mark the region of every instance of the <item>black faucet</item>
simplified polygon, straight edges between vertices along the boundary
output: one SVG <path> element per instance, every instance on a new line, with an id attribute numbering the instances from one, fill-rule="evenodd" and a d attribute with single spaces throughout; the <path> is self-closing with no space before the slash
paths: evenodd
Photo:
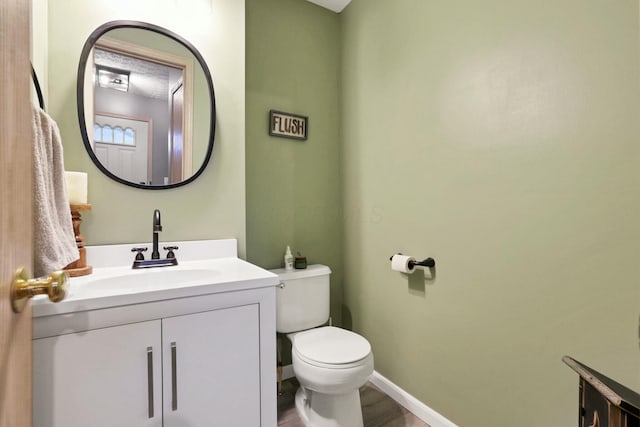
<path id="1" fill-rule="evenodd" d="M 169 251 L 166 259 L 161 259 L 159 251 L 159 234 L 162 230 L 160 211 L 155 208 L 153 215 L 153 246 L 150 260 L 145 260 L 143 254 L 147 249 L 146 247 L 132 248 L 132 252 L 137 252 L 132 268 L 136 269 L 143 268 L 173 266 L 178 265 L 174 250 L 178 250 L 178 246 L 168 246 L 163 248 Z"/>
<path id="2" fill-rule="evenodd" d="M 153 247 L 151 257 L 151 259 L 160 259 L 160 255 L 158 245 L 159 236 L 158 235 L 162 230 L 160 211 L 155 208 L 153 216 Z"/>

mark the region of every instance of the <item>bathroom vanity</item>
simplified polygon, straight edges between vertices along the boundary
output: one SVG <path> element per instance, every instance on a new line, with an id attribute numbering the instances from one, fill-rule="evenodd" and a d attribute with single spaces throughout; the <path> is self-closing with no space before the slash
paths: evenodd
<path id="1" fill-rule="evenodd" d="M 34 301 L 34 359 L 33 366 L 34 416 L 33 425 L 37 427 L 112 426 L 260 426 L 276 426 L 275 327 L 275 275 L 237 258 L 235 240 L 177 242 L 179 266 L 132 270 L 130 244 L 88 248 L 87 255 L 94 267 L 94 275 L 71 279 L 68 298 L 56 305 L 39 298 Z"/>

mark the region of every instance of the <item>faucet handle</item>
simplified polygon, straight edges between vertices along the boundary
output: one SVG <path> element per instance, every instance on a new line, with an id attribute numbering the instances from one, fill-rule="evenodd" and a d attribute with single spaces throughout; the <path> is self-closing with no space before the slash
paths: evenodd
<path id="1" fill-rule="evenodd" d="M 137 252 L 136 257 L 135 255 L 135 260 L 144 260 L 144 256 L 141 252 L 145 252 L 149 249 L 147 247 L 143 247 L 135 248 L 135 247 L 131 249 L 131 252 Z"/>
<path id="2" fill-rule="evenodd" d="M 167 255 L 167 259 L 170 259 L 175 258 L 175 254 L 174 251 L 179 249 L 179 247 L 177 246 L 165 246 L 167 247 L 163 247 L 163 249 L 168 251 Z"/>

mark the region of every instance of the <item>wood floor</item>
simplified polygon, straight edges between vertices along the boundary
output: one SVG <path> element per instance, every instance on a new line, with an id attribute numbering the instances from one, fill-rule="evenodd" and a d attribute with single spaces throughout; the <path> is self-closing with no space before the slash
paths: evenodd
<path id="1" fill-rule="evenodd" d="M 360 389 L 361 403 L 362 404 L 364 427 L 429 427 L 428 425 L 412 414 L 373 385 L 369 383 Z M 294 396 L 298 386 L 298 382 L 293 378 L 283 382 L 282 389 L 283 394 L 278 397 L 278 427 L 304 427 L 304 425 L 298 416 L 295 409 Z"/>

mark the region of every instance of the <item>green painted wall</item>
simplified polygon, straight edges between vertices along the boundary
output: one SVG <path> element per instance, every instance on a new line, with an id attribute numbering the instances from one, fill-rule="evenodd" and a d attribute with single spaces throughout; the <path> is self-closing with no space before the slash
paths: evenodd
<path id="1" fill-rule="evenodd" d="M 339 15 L 301 0 L 246 0 L 246 126 L 247 260 L 266 268 L 281 268 L 286 245 L 308 256 L 308 262 L 326 264 L 332 269 L 331 310 L 334 321 L 339 324 L 341 315 L 343 262 L 343 229 L 339 89 L 340 34 Z M 271 109 L 309 116 L 308 140 L 302 142 L 268 136 L 268 113 Z"/>
<path id="2" fill-rule="evenodd" d="M 342 15 L 342 83 L 345 237 L 345 305 L 349 308 L 354 328 L 372 341 L 376 370 L 460 426 L 487 427 L 567 426 L 576 424 L 577 375 L 561 362 L 562 355 L 569 354 L 635 389 L 640 390 L 640 350 L 638 346 L 640 223 L 640 169 L 638 4 L 636 0 L 608 1 L 594 0 L 488 1 L 354 0 Z M 436 280 L 409 279 L 390 270 L 388 258 L 395 250 L 420 257 L 433 256 L 437 263 Z"/>
<path id="3" fill-rule="evenodd" d="M 34 28 L 34 52 L 48 59 L 45 63 L 40 57 L 35 61 L 47 72 L 48 91 L 47 108 L 59 125 L 64 144 L 66 169 L 89 172 L 88 198 L 94 209 L 83 216 L 82 232 L 88 245 L 151 241 L 152 210 L 158 207 L 162 211 L 163 231 L 160 241 L 229 238 L 238 238 L 240 256 L 245 255 L 245 112 L 244 79 L 245 1 L 221 0 L 190 2 L 189 6 L 170 0 L 88 2 L 80 0 L 36 0 L 34 16 L 40 19 L 46 13 L 48 18 L 48 37 L 43 37 L 38 28 Z M 209 166 L 197 180 L 187 186 L 172 190 L 154 191 L 131 188 L 107 179 L 92 163 L 83 146 L 79 130 L 76 108 L 76 75 L 82 47 L 89 34 L 102 23 L 117 19 L 141 20 L 162 26 L 183 36 L 199 50 L 211 70 L 216 94 L 217 128 L 213 157 Z"/>

